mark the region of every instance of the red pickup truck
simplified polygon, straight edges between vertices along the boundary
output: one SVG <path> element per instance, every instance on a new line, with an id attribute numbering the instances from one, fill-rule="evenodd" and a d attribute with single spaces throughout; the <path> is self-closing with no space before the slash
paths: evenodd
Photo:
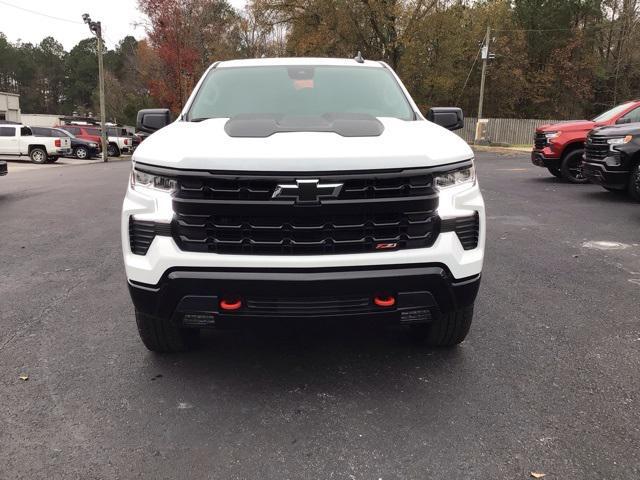
<path id="1" fill-rule="evenodd" d="M 640 122 L 640 99 L 621 104 L 599 115 L 591 120 L 570 121 L 544 125 L 536 129 L 534 141 L 534 148 L 531 154 L 532 164 L 547 168 L 551 174 L 559 178 L 563 178 L 572 183 L 587 183 L 588 179 L 582 174 L 582 163 L 584 152 L 584 145 L 588 132 L 597 127 L 636 122 Z"/>

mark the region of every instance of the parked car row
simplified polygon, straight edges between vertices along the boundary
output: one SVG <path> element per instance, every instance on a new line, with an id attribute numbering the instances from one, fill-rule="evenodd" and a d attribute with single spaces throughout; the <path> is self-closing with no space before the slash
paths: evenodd
<path id="1" fill-rule="evenodd" d="M 56 127 L 31 127 L 11 122 L 0 123 L 0 155 L 21 158 L 28 158 L 35 163 L 44 163 L 55 162 L 61 157 L 71 157 L 83 160 L 100 156 L 102 151 L 101 142 L 101 129 L 91 125 L 60 125 Z M 107 152 L 109 156 L 115 157 L 132 152 L 142 140 L 139 136 L 130 134 L 127 130 L 121 127 L 107 127 Z"/>
<path id="2" fill-rule="evenodd" d="M 636 200 L 640 201 L 640 100 L 634 100 L 617 106 L 590 120 L 563 122 L 541 126 L 535 131 L 534 144 L 531 159 L 534 165 L 547 168 L 552 175 L 574 183 L 595 183 L 611 191 L 626 191 Z"/>
<path id="3" fill-rule="evenodd" d="M 33 163 L 43 163 L 55 161 L 62 156 L 67 156 L 72 154 L 71 141 L 68 137 L 36 136 L 30 127 L 17 124 L 0 125 L 0 155 L 11 156 L 19 158 L 25 157 L 30 158 Z"/>

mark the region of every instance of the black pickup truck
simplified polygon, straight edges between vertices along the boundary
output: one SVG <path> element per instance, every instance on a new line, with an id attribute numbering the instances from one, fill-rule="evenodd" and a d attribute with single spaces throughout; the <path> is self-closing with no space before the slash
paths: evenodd
<path id="1" fill-rule="evenodd" d="M 589 133 L 585 145 L 585 154 L 582 169 L 583 174 L 593 183 L 598 184 L 611 191 L 627 191 L 634 200 L 640 201 L 640 123 L 632 123 L 628 124 L 596 128 Z"/>

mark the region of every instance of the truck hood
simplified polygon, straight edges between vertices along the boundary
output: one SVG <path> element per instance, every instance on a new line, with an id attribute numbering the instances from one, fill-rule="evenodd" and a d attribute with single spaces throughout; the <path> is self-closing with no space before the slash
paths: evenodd
<path id="1" fill-rule="evenodd" d="M 568 121 L 542 125 L 537 127 L 536 131 L 542 133 L 542 132 L 559 131 L 588 131 L 597 126 L 595 122 L 588 120 L 571 120 L 573 121 Z"/>
<path id="2" fill-rule="evenodd" d="M 631 123 L 627 124 L 624 124 L 612 126 L 606 126 L 594 129 L 591 135 L 598 136 L 602 136 L 611 137 L 618 136 L 623 137 L 627 135 L 640 135 L 640 123 Z"/>
<path id="3" fill-rule="evenodd" d="M 466 142 L 453 133 L 433 123 L 426 121 L 405 121 L 393 118 L 378 118 L 385 128 L 379 136 L 355 137 L 344 137 L 334 132 L 280 132 L 265 138 L 246 138 L 230 137 L 225 131 L 226 117 L 196 122 L 177 121 L 151 135 L 138 147 L 133 156 L 133 161 L 170 168 L 208 170 L 312 172 L 403 168 L 435 166 L 467 160 L 473 157 L 473 152 Z"/>

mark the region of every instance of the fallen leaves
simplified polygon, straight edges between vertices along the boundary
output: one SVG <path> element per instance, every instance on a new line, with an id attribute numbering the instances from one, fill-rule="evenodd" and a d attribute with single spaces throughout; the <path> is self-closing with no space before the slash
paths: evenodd
<path id="1" fill-rule="evenodd" d="M 24 380 L 22 381 L 27 381 L 29 378 L 30 377 L 26 374 L 21 374 L 20 376 L 19 374 L 19 379 Z"/>
<path id="2" fill-rule="evenodd" d="M 532 477 L 536 479 L 540 479 L 545 477 L 546 475 L 545 473 L 535 472 L 531 472 L 531 477 Z"/>

